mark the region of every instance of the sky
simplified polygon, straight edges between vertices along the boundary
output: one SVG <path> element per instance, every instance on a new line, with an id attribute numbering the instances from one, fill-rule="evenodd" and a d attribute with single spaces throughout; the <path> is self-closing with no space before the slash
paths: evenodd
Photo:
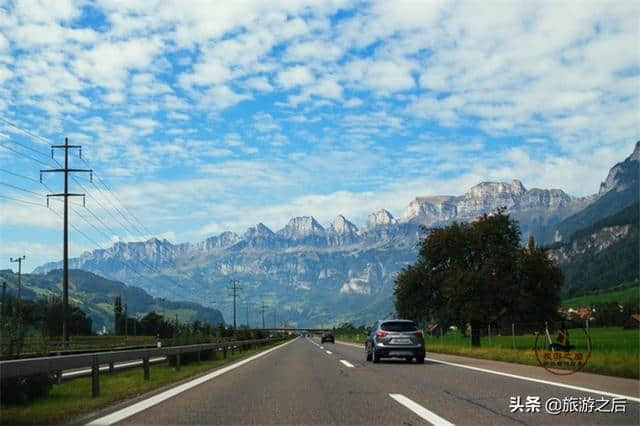
<path id="1" fill-rule="evenodd" d="M 526 187 L 559 188 L 575 196 L 594 194 L 610 167 L 630 154 L 639 136 L 639 3 L 630 1 L 381 1 L 371 2 L 323 1 L 146 1 L 0 0 L 0 268 L 17 268 L 8 258 L 25 255 L 24 271 L 62 257 L 62 202 L 51 199 L 47 209 L 45 194 L 62 192 L 62 175 L 47 172 L 39 183 L 39 170 L 59 167 L 64 158 L 59 149 L 52 160 L 50 144 L 82 144 L 82 156 L 70 149 L 70 167 L 94 169 L 93 183 L 87 173 L 76 173 L 69 183 L 71 192 L 88 194 L 71 204 L 70 252 L 72 256 L 119 241 L 136 241 L 153 236 L 178 242 L 195 242 L 229 229 L 240 234 L 260 221 L 276 231 L 295 216 L 312 215 L 324 226 L 340 213 L 360 227 L 369 213 L 384 208 L 399 217 L 413 197 L 429 195 L 461 195 L 477 182 L 521 180 Z"/>

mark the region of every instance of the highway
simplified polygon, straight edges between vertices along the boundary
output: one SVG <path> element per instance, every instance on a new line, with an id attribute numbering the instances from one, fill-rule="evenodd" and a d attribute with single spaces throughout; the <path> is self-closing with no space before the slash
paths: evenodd
<path id="1" fill-rule="evenodd" d="M 597 400 L 604 397 L 600 394 L 450 365 L 427 360 L 424 365 L 391 360 L 376 364 L 365 361 L 363 349 L 354 345 L 339 343 L 321 345 L 317 339 L 298 338 L 259 356 L 255 356 L 236 367 L 209 375 L 192 384 L 182 385 L 93 420 L 93 424 L 221 424 L 225 425 L 274 424 L 361 424 L 374 425 L 381 424 L 416 425 L 421 424 L 456 425 L 501 424 L 577 424 L 638 425 L 640 404 L 637 398 L 626 401 L 625 412 L 609 413 L 578 413 L 551 415 L 545 411 L 545 401 L 554 398 L 580 398 Z M 541 407 L 536 411 L 535 402 L 526 405 L 535 412 L 511 411 L 511 397 L 520 397 L 523 405 L 528 397 L 540 397 Z M 548 382 L 555 378 L 548 373 Z M 610 401 L 612 396 L 603 396 Z"/>

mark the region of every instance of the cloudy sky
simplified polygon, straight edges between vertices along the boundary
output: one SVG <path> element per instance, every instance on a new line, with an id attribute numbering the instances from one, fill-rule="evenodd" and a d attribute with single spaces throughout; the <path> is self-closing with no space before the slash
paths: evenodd
<path id="1" fill-rule="evenodd" d="M 461 194 L 480 181 L 522 180 L 526 187 L 559 188 L 577 196 L 594 193 L 612 165 L 628 156 L 639 137 L 639 2 L 573 1 L 382 1 L 378 2 L 316 1 L 144 1 L 0 0 L 0 257 L 0 267 L 10 267 L 9 256 L 27 254 L 26 271 L 61 256 L 61 202 L 52 200 L 47 210 L 44 193 L 62 191 L 62 176 L 47 174 L 39 184 L 39 170 L 59 166 L 61 151 L 51 160 L 49 144 L 62 144 L 65 137 L 82 146 L 83 161 L 72 151 L 71 166 L 96 170 L 93 183 L 83 173 L 70 180 L 70 191 L 87 193 L 86 207 L 76 198 L 71 213 L 71 254 L 120 240 L 140 239 L 151 234 L 177 242 L 196 241 L 228 229 L 240 233 L 260 220 L 276 231 L 293 216 L 313 215 L 324 225 L 339 213 L 360 225 L 372 211 L 385 207 L 398 217 L 415 195 Z"/>

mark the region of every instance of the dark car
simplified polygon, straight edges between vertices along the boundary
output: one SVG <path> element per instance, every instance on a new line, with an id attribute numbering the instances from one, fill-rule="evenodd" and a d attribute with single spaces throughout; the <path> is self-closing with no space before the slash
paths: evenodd
<path id="1" fill-rule="evenodd" d="M 365 346 L 366 356 L 367 361 L 379 362 L 381 358 L 388 357 L 398 357 L 403 358 L 409 362 L 415 358 L 417 363 L 424 363 L 426 350 L 422 332 L 413 321 L 397 319 L 391 320 L 380 320 L 375 323 L 367 339 Z"/>
<path id="2" fill-rule="evenodd" d="M 333 334 L 330 332 L 324 332 L 322 335 L 321 339 L 321 343 L 329 342 L 334 343 L 335 343 L 335 340 Z"/>

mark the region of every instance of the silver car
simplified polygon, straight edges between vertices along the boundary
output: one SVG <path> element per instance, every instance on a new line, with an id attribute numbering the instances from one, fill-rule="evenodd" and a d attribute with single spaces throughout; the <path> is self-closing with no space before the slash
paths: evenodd
<path id="1" fill-rule="evenodd" d="M 368 336 L 365 345 L 366 357 L 367 361 L 372 361 L 376 364 L 382 357 L 398 357 L 403 358 L 409 362 L 415 357 L 417 363 L 424 363 L 426 349 L 422 332 L 413 321 L 397 319 L 391 320 L 380 320 L 375 323 Z"/>

